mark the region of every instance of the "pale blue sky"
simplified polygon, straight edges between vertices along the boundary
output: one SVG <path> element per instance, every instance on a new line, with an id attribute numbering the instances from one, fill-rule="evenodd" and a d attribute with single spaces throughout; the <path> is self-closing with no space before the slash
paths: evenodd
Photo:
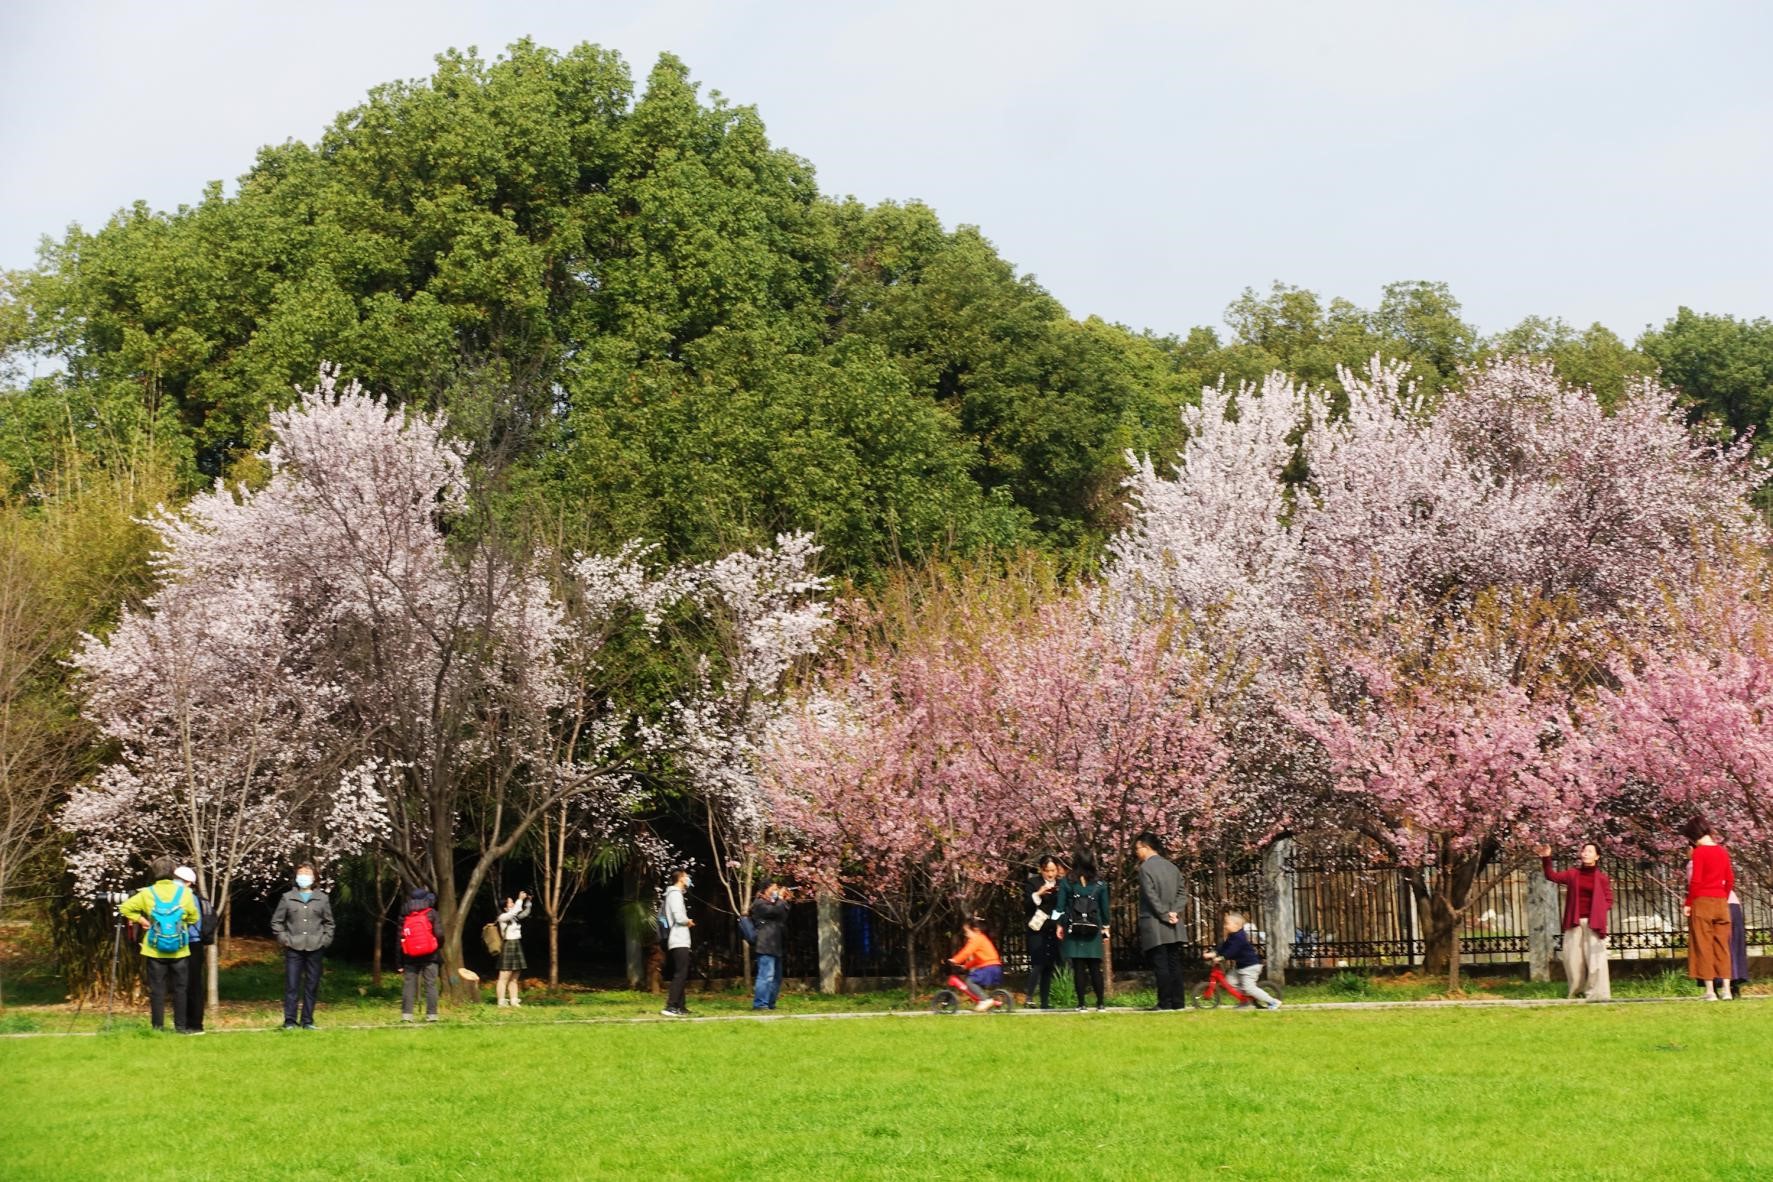
<path id="1" fill-rule="evenodd" d="M 1773 316 L 1773 70 L 1773 8 L 1761 3 L 969 3 L 463 3 L 8 3 L 0 9 L 0 268 L 29 265 L 39 237 L 77 221 L 93 226 L 138 197 L 161 209 L 194 199 L 207 179 L 235 179 L 262 143 L 312 138 L 375 82 L 427 74 L 436 51 L 473 44 L 489 57 L 522 34 L 559 49 L 589 40 L 620 50 L 640 77 L 663 49 L 679 54 L 704 86 L 759 108 L 775 142 L 813 161 L 826 193 L 929 201 L 948 224 L 976 223 L 1019 268 L 1032 272 L 1072 310 L 1169 332 L 1214 323 L 1241 288 L 1281 279 L 1370 305 L 1389 279 L 1445 279 L 1486 332 L 1534 313 L 1605 323 L 1629 337 L 1683 305 L 1744 316 Z"/>

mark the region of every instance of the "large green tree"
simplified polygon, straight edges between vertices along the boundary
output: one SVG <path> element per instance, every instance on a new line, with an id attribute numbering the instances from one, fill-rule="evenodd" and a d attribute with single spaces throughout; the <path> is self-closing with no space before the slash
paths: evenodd
<path id="1" fill-rule="evenodd" d="M 444 53 L 430 78 L 379 86 L 310 144 L 292 140 L 263 150 L 232 194 L 212 184 L 194 204 L 161 214 L 137 204 L 92 233 L 76 228 L 0 290 L 0 351 L 58 356 L 64 371 L 8 398 L 0 414 L 0 474 L 16 484 L 41 464 L 30 443 L 42 422 L 171 435 L 184 448 L 187 487 L 217 475 L 245 475 L 269 413 L 326 358 L 374 388 L 472 416 L 488 381 L 523 398 L 498 410 L 515 441 L 523 513 L 547 512 L 570 544 L 593 547 L 639 532 L 689 555 L 795 528 L 818 529 L 836 570 L 864 578 L 890 558 L 946 546 L 1043 544 L 1084 548 L 1111 523 L 1125 448 L 1164 444 L 1186 389 L 1159 348 L 1114 325 L 1077 321 L 971 227 L 949 232 L 926 207 L 829 202 L 819 195 L 811 165 L 770 143 L 756 110 L 701 97 L 683 62 L 663 56 L 638 92 L 620 56 L 588 44 L 560 54 L 524 41 L 490 64 L 471 53 Z"/>
<path id="2" fill-rule="evenodd" d="M 1765 439 L 1773 412 L 1773 322 L 1763 318 L 1751 320 L 1724 315 L 1705 315 L 1682 306 L 1660 329 L 1646 330 L 1637 346 L 1660 366 L 1664 380 L 1694 400 L 1697 408 L 1737 434 L 1752 430 Z"/>

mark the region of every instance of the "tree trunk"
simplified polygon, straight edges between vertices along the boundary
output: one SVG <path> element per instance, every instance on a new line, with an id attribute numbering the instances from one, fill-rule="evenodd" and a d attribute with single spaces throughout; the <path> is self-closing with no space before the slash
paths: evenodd
<path id="1" fill-rule="evenodd" d="M 560 921 L 551 910 L 548 919 L 549 969 L 548 981 L 550 988 L 557 988 L 560 980 L 559 969 L 559 935 Z"/>
<path id="2" fill-rule="evenodd" d="M 1475 895 L 1483 869 L 1493 849 L 1487 841 L 1476 850 L 1454 856 L 1443 844 L 1437 873 L 1431 891 L 1419 871 L 1412 871 L 1412 885 L 1420 902 L 1427 906 L 1424 966 L 1427 973 L 1447 975 L 1449 991 L 1459 991 L 1461 967 L 1461 922 Z"/>
<path id="3" fill-rule="evenodd" d="M 1456 989 L 1458 978 L 1458 932 L 1460 916 L 1443 893 L 1437 891 L 1429 894 L 1425 900 L 1426 912 L 1424 968 L 1427 973 L 1447 976 L 1450 989 Z"/>
<path id="4" fill-rule="evenodd" d="M 756 862 L 754 856 L 747 852 L 743 860 L 740 875 L 740 888 L 739 897 L 734 906 L 735 926 L 739 917 L 747 914 L 752 899 L 755 880 Z M 742 971 L 741 980 L 747 982 L 754 980 L 752 962 L 753 949 L 750 944 L 739 938 Z"/>
<path id="5" fill-rule="evenodd" d="M 918 980 L 916 969 L 916 933 L 908 928 L 906 934 L 906 985 L 908 998 L 914 998 L 917 990 Z"/>
<path id="6" fill-rule="evenodd" d="M 382 985 L 385 930 L 388 914 L 388 901 L 384 892 L 384 866 L 380 856 L 372 859 L 374 917 L 372 921 L 372 931 L 373 939 L 371 961 L 372 987 L 379 989 Z"/>
<path id="7" fill-rule="evenodd" d="M 464 932 L 468 917 L 466 907 L 471 900 L 462 900 L 458 893 L 452 850 L 441 843 L 431 849 L 433 889 L 437 896 L 437 909 L 440 922 L 444 930 L 443 959 L 444 988 L 455 1001 L 479 1000 L 479 989 L 462 980 L 459 970 L 465 967 Z M 433 816 L 434 832 L 449 833 L 447 816 Z"/>
<path id="8" fill-rule="evenodd" d="M 208 884 L 215 891 L 220 903 L 220 909 L 217 913 L 217 927 L 208 943 L 203 948 L 201 968 L 206 1007 L 212 1009 L 219 1004 L 219 963 L 231 921 L 231 909 L 230 901 L 232 880 L 225 884 L 212 878 Z M 212 908 L 217 902 L 211 899 Z"/>

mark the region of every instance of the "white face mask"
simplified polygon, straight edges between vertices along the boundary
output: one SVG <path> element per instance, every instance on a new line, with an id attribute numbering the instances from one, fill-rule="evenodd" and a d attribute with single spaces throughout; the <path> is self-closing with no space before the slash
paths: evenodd
<path id="1" fill-rule="evenodd" d="M 312 874 L 297 874 L 295 881 L 299 888 L 306 889 L 312 887 L 314 880 Z"/>

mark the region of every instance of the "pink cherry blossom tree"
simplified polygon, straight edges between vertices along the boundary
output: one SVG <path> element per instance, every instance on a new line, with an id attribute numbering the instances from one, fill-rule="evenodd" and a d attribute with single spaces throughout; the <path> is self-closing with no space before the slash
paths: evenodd
<path id="1" fill-rule="evenodd" d="M 1459 923 L 1500 878 L 1486 872 L 1505 849 L 1528 838 L 1564 840 L 1583 834 L 1599 794 L 1584 736 L 1574 726 L 1569 695 L 1570 621 L 1530 596 L 1507 603 L 1486 592 L 1457 626 L 1430 616 L 1404 617 L 1390 611 L 1357 644 L 1345 641 L 1323 652 L 1303 705 L 1292 712 L 1298 727 L 1321 744 L 1333 776 L 1329 812 L 1360 833 L 1402 870 L 1424 920 L 1427 969 L 1448 974 L 1450 986 L 1459 987 Z"/>
<path id="2" fill-rule="evenodd" d="M 845 884 L 909 930 L 907 974 L 917 978 L 919 937 L 931 923 L 968 910 L 1037 850 L 1085 847 L 1101 851 L 1104 875 L 1118 878 L 1119 852 L 1136 832 L 1150 828 L 1189 850 L 1235 828 L 1241 810 L 1230 794 L 1206 662 L 1180 626 L 1126 633 L 1085 596 L 1074 594 L 1023 612 L 1000 612 L 978 601 L 950 603 L 893 643 L 861 644 L 805 698 L 792 726 L 781 729 L 770 749 L 766 780 L 780 824 L 800 837 L 799 856 L 806 873 L 830 885 Z"/>
<path id="3" fill-rule="evenodd" d="M 1593 686 L 1601 633 L 1638 618 L 1662 586 L 1762 532 L 1748 500 L 1765 475 L 1744 446 L 1712 447 L 1689 430 L 1671 393 L 1644 381 L 1607 413 L 1588 391 L 1562 386 L 1548 367 L 1508 360 L 1471 371 L 1435 405 L 1416 396 L 1402 367 L 1376 362 L 1364 376 L 1343 372 L 1338 396 L 1302 390 L 1276 377 L 1259 389 L 1205 392 L 1172 477 L 1143 462 L 1131 480 L 1135 522 L 1112 544 L 1104 591 L 1135 622 L 1174 609 L 1199 622 L 1211 649 L 1250 671 L 1242 718 L 1283 720 L 1265 728 L 1272 756 L 1245 750 L 1245 785 L 1274 800 L 1298 799 L 1299 737 L 1320 746 L 1332 771 L 1317 796 L 1342 825 L 1352 813 L 1381 850 L 1404 860 L 1428 895 L 1432 951 L 1456 972 L 1455 922 L 1477 891 L 1477 872 L 1524 823 L 1549 827 L 1589 800 L 1593 782 L 1564 764 L 1578 747 L 1571 712 Z M 1562 621 L 1556 629 L 1494 626 L 1503 617 Z M 1248 551 L 1229 533 L 1251 516 Z M 1276 820 L 1303 827 L 1306 814 Z"/>

